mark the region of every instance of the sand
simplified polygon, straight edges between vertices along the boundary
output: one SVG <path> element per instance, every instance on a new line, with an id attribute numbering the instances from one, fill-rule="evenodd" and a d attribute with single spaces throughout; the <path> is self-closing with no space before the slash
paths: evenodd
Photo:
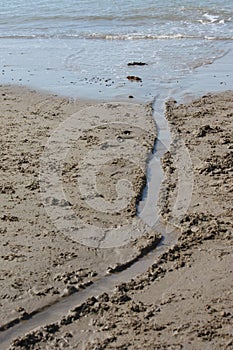
<path id="1" fill-rule="evenodd" d="M 1 203 L 1 243 L 0 258 L 1 274 L 0 303 L 1 325 L 2 329 L 12 322 L 16 321 L 49 304 L 90 284 L 120 264 L 128 264 L 144 254 L 144 249 L 149 250 L 158 243 L 160 237 L 136 217 L 136 204 L 146 181 L 146 159 L 153 147 L 156 136 L 156 128 L 151 116 L 151 106 L 125 103 L 103 103 L 80 101 L 48 95 L 21 87 L 4 86 L 0 87 L 1 146 L 1 174 L 0 181 Z M 59 179 L 62 184 L 61 188 L 57 187 L 56 176 L 58 166 L 61 171 Z M 62 155 L 62 147 L 69 146 L 63 159 L 52 158 Z M 61 143 L 57 141 L 60 129 L 62 133 Z M 133 157 L 136 150 L 137 156 Z"/>
<path id="2" fill-rule="evenodd" d="M 233 279 L 232 268 L 232 215 L 231 211 L 232 193 L 232 126 L 233 92 L 204 96 L 188 104 L 179 105 L 171 99 L 166 106 L 166 116 L 169 121 L 174 143 L 163 159 L 165 177 L 161 191 L 159 204 L 163 220 L 176 226 L 180 232 L 178 242 L 161 255 L 151 266 L 148 271 L 127 283 L 121 284 L 111 293 L 105 293 L 91 298 L 76 307 L 52 324 L 42 327 L 15 340 L 9 349 L 142 349 L 233 349 L 232 334 L 233 319 L 232 296 Z M 160 238 L 142 224 L 137 226 L 145 237 L 140 234 L 136 240 L 118 248 L 90 248 L 71 239 L 66 232 L 60 232 L 48 216 L 36 186 L 38 173 L 38 162 L 47 138 L 67 116 L 87 107 L 87 103 L 63 99 L 53 96 L 45 97 L 37 92 L 3 87 L 1 95 L 1 113 L 4 131 L 2 144 L 4 177 L 1 186 L 4 198 L 4 213 L 1 218 L 2 245 L 1 260 L 2 291 L 1 300 L 1 312 L 2 324 L 23 315 L 62 296 L 67 286 L 90 283 L 106 271 L 107 266 L 132 259 L 143 251 L 142 247 L 153 246 L 152 237 Z M 142 162 L 141 169 L 145 169 L 146 157 L 153 146 L 156 131 L 151 119 L 151 111 L 149 107 L 135 105 L 137 115 L 143 115 L 146 120 L 145 128 L 153 136 L 145 139 L 144 131 L 138 134 L 132 130 L 137 144 L 146 141 L 145 151 L 139 154 Z M 135 171 L 133 177 L 129 177 L 134 189 L 132 200 L 121 214 L 122 223 L 136 220 L 134 207 L 145 181 L 144 171 Z M 177 160 L 183 155 L 178 151 L 181 140 L 188 151 L 192 165 L 193 188 L 180 185 L 181 174 L 187 171 Z M 108 161 L 100 178 L 99 185 L 106 200 L 114 201 L 114 191 L 105 180 L 115 172 L 115 164 Z M 74 203 L 75 190 L 72 186 L 74 164 L 80 160 L 71 157 L 65 170 L 64 177 L 68 184 L 69 202 Z M 188 211 L 183 213 L 181 207 L 174 211 L 177 195 L 183 191 L 191 191 L 189 206 Z M 78 145 L 78 155 L 96 142 L 97 133 L 92 138 L 90 134 Z M 108 216 L 94 218 L 96 227 L 103 221 L 102 229 L 109 228 Z M 131 164 L 123 162 L 124 169 L 120 175 L 129 169 L 128 176 L 132 175 Z M 130 134 L 118 124 L 117 135 L 119 139 L 119 126 L 123 136 Z M 76 200 L 77 216 L 84 202 Z M 120 223 L 113 214 L 111 228 Z M 132 148 L 128 154 L 123 156 L 133 160 Z M 103 131 L 100 135 L 102 144 L 106 142 Z M 93 216 L 85 211 L 86 217 L 93 221 Z"/>

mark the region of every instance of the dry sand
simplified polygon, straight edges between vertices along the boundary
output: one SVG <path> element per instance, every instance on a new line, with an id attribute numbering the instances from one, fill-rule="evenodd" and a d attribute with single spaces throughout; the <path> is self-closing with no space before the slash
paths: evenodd
<path id="1" fill-rule="evenodd" d="M 86 302 L 72 310 L 60 320 L 53 324 L 39 329 L 15 341 L 10 349 L 50 349 L 161 349 L 233 349 L 232 332 L 233 326 L 232 289 L 233 285 L 232 262 L 232 215 L 231 211 L 232 193 L 232 138 L 233 92 L 227 92 L 215 95 L 207 95 L 187 105 L 178 105 L 173 101 L 167 102 L 166 115 L 170 123 L 173 137 L 173 144 L 163 161 L 165 176 L 160 198 L 161 213 L 164 219 L 173 223 L 180 227 L 180 236 L 177 244 L 161 255 L 146 273 L 139 276 L 130 282 L 118 286 L 114 293 L 109 295 L 105 293 L 97 298 L 91 298 Z M 14 203 L 15 193 L 7 193 L 6 217 L 13 217 L 13 221 L 2 219 L 3 259 L 5 275 L 3 284 L 7 298 L 1 297 L 3 314 L 8 316 L 20 301 L 19 297 L 23 295 L 21 304 L 30 306 L 30 302 L 44 301 L 47 296 L 29 296 L 28 290 L 22 287 L 12 288 L 13 281 L 24 277 L 25 284 L 31 281 L 48 285 L 48 276 L 44 276 L 45 272 L 49 272 L 51 281 L 51 298 L 54 290 L 59 289 L 63 281 L 53 282 L 54 273 L 67 273 L 71 270 L 69 266 L 83 266 L 84 259 L 89 274 L 101 265 L 101 259 L 106 259 L 102 264 L 106 266 L 115 259 L 114 250 L 98 252 L 93 263 L 90 249 L 76 245 L 75 250 L 79 255 L 79 259 L 69 255 L 70 260 L 67 264 L 67 255 L 61 256 L 61 252 L 68 251 L 73 252 L 73 244 L 56 231 L 56 243 L 54 229 L 38 203 L 39 216 L 34 216 L 27 209 L 27 217 L 23 219 L 25 209 L 21 209 L 21 217 L 18 210 L 25 207 L 28 196 L 38 197 L 36 190 L 32 195 L 22 185 L 23 181 L 17 173 L 12 181 L 9 171 L 7 191 L 11 192 L 10 185 L 17 190 L 18 202 Z M 22 131 L 29 122 L 35 123 L 44 133 L 40 141 L 45 139 L 48 133 L 46 125 L 51 128 L 64 118 L 65 109 L 73 110 L 68 102 L 61 104 L 61 100 L 54 97 L 54 106 L 50 113 L 59 108 L 59 115 L 53 118 L 50 114 L 40 123 L 41 114 L 37 112 L 32 121 L 24 120 L 24 125 L 20 124 L 20 119 L 14 118 L 14 122 L 5 126 L 16 139 L 8 139 L 4 151 L 6 160 L 1 164 L 10 164 L 13 170 L 18 166 L 21 152 L 19 139 L 29 138 L 30 132 L 22 137 Z M 176 146 L 181 138 L 189 151 L 193 166 L 194 186 L 188 212 L 184 215 L 177 217 L 173 215 L 173 209 L 179 187 L 179 170 L 176 165 Z M 39 130 L 28 125 L 27 129 L 31 131 L 33 135 L 28 151 L 31 155 L 32 147 L 39 153 Z M 17 104 L 10 98 L 9 107 L 5 106 L 5 115 L 13 117 L 12 107 L 16 108 Z M 47 227 L 47 235 L 38 236 L 31 233 L 40 231 L 38 221 Z M 17 255 L 12 261 L 3 258 L 9 254 Z M 18 255 L 22 250 L 23 261 L 18 261 Z M 90 279 L 89 275 L 83 277 L 84 282 Z M 30 165 L 36 172 L 36 163 Z M 24 111 L 17 116 L 23 119 Z M 22 241 L 21 234 L 28 238 Z M 19 99 L 20 95 L 15 94 L 14 98 Z M 53 248 L 49 254 L 48 245 Z M 12 228 L 22 228 L 19 232 Z M 46 246 L 45 253 L 41 249 Z M 32 261 L 37 263 L 32 267 Z M 16 276 L 20 269 L 20 276 Z"/>

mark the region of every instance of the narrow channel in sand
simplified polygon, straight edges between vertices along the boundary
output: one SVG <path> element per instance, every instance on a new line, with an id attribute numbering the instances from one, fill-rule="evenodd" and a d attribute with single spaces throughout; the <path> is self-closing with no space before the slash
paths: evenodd
<path id="1" fill-rule="evenodd" d="M 105 292 L 111 293 L 118 284 L 125 282 L 146 271 L 162 253 L 175 243 L 179 235 L 179 230 L 160 222 L 158 208 L 155 214 L 154 208 L 159 199 L 159 189 L 163 180 L 163 175 L 161 163 L 161 159 L 170 146 L 171 141 L 171 137 L 168 125 L 164 115 L 164 106 L 165 100 L 169 97 L 166 92 L 166 96 L 159 95 L 155 98 L 154 105 L 154 117 L 158 130 L 158 136 L 153 153 L 148 166 L 148 180 L 142 200 L 138 207 L 138 214 L 150 227 L 162 234 L 163 238 L 159 245 L 153 250 L 130 266 L 120 272 L 110 274 L 95 280 L 94 283 L 82 291 L 63 298 L 57 302 L 40 310 L 27 320 L 22 321 L 5 330 L 0 332 L 0 341 L 2 350 L 6 349 L 15 338 L 20 337 L 38 327 L 57 321 L 70 310 L 78 305 L 84 303 L 90 296 L 97 296 Z M 174 88 L 166 91 L 170 91 L 170 96 L 175 97 L 187 97 L 199 94 L 209 90 L 213 91 L 210 82 L 214 80 L 208 80 L 209 86 L 206 82 L 206 75 L 202 73 L 198 76 L 202 78 L 198 82 L 198 77 L 194 76 L 193 83 L 188 91 L 185 79 L 182 94 L 177 92 Z M 215 69 L 208 73 L 211 77 Z M 226 73 L 226 65 L 222 72 Z M 216 86 L 216 90 L 220 90 L 219 86 Z M 190 81 L 190 77 L 188 77 L 187 81 Z M 221 62 L 216 65 L 221 65 Z"/>
<path id="2" fill-rule="evenodd" d="M 179 231 L 173 227 L 163 224 L 159 219 L 158 209 L 154 209 L 159 196 L 159 190 L 163 177 L 162 168 L 160 162 L 162 157 L 169 147 L 171 139 L 168 125 L 162 111 L 164 102 L 159 99 L 155 99 L 154 106 L 154 110 L 159 107 L 159 113 L 154 111 L 154 115 L 158 130 L 158 136 L 148 168 L 148 173 L 149 179 L 141 202 L 138 207 L 138 214 L 144 222 L 150 226 L 155 231 L 162 234 L 163 238 L 157 247 L 139 259 L 134 263 L 120 272 L 108 274 L 102 278 L 98 279 L 91 285 L 83 290 L 61 299 L 53 304 L 48 306 L 43 309 L 36 312 L 27 319 L 13 325 L 9 324 L 9 328 L 0 333 L 0 341 L 2 349 L 6 349 L 15 338 L 22 336 L 36 328 L 55 322 L 62 318 L 70 310 L 78 305 L 84 303 L 90 296 L 97 296 L 103 293 L 111 293 L 118 284 L 129 281 L 136 276 L 145 272 L 163 252 L 176 242 L 179 234 Z"/>

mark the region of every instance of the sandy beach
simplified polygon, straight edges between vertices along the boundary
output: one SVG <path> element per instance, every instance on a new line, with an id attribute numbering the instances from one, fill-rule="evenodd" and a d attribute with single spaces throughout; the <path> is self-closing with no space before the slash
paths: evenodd
<path id="1" fill-rule="evenodd" d="M 161 234 L 150 228 L 137 217 L 136 208 L 146 181 L 146 163 L 157 136 L 151 105 L 109 102 L 105 103 L 75 100 L 42 93 L 21 87 L 1 86 L 0 90 L 1 108 L 1 177 L 0 181 L 1 203 L 1 285 L 0 306 L 1 322 L 0 335 L 5 342 L 4 332 L 27 319 L 29 324 L 33 314 L 73 294 L 77 294 L 109 273 L 119 272 L 156 247 L 161 239 Z M 147 271 L 127 283 L 119 284 L 112 293 L 100 293 L 74 308 L 54 322 L 15 339 L 9 349 L 142 349 L 233 349 L 232 334 L 233 313 L 232 304 L 232 215 L 231 211 L 232 191 L 232 125 L 233 93 L 229 91 L 220 94 L 206 95 L 188 104 L 177 104 L 173 99 L 166 103 L 166 117 L 169 122 L 173 140 L 170 150 L 163 158 L 164 177 L 159 204 L 163 222 L 172 224 L 179 233 L 178 242 L 163 252 Z M 189 153 L 192 164 L 193 185 L 188 211 L 183 215 L 173 215 L 178 192 L 183 190 L 179 183 L 181 169 L 177 167 L 177 161 L 180 139 L 184 143 Z M 63 195 L 42 172 L 55 167 L 63 160 L 60 171 Z M 62 158 L 63 147 L 71 141 L 65 138 L 56 144 L 60 131 L 71 130 L 75 124 L 80 134 L 78 138 L 73 136 L 65 158 Z M 80 220 L 71 224 L 67 233 L 62 224 L 74 216 Z M 95 186 L 89 188 L 92 171 L 97 168 L 94 174 Z M 54 153 L 57 164 L 52 164 L 50 158 Z"/>
<path id="2" fill-rule="evenodd" d="M 1 197 L 1 326 L 21 317 L 83 287 L 115 267 L 117 263 L 127 263 L 143 254 L 143 249 L 156 245 L 160 237 L 136 218 L 136 203 L 145 184 L 147 156 L 153 147 L 156 136 L 156 128 L 151 116 L 151 107 L 134 104 L 104 104 L 71 100 L 16 87 L 1 87 L 0 97 L 1 101 Z M 51 184 L 46 185 L 42 173 L 46 168 L 42 168 L 42 160 L 49 137 L 54 134 L 60 124 L 64 134 L 66 125 L 72 115 L 78 116 L 81 110 L 84 120 L 82 135 L 78 135 L 64 162 L 61 175 L 67 199 L 60 200 L 57 192 L 51 198 Z M 99 154 L 92 165 L 95 170 L 101 162 L 101 174 L 97 174 L 98 190 L 93 194 L 85 185 L 85 180 L 90 185 L 88 162 L 84 157 L 92 151 Z M 76 231 L 65 232 L 53 216 L 54 210 L 60 215 L 64 215 L 61 220 L 66 223 L 65 215 L 68 215 L 67 207 L 72 208 L 72 215 L 80 219 L 76 226 Z M 116 192 L 115 185 L 122 177 L 126 183 L 122 190 L 127 191 L 128 180 L 132 185 L 132 195 L 128 202 L 120 201 Z M 98 115 L 98 107 L 100 116 L 106 122 L 101 124 L 97 115 L 93 116 L 97 121 L 95 129 L 90 120 L 93 110 Z M 97 191 L 101 193 L 101 202 L 94 203 L 88 202 L 87 196 L 99 199 Z M 134 158 L 132 146 L 138 153 L 138 164 Z M 118 148 L 113 154 L 106 151 L 107 147 Z M 78 186 L 77 179 L 82 170 L 83 175 Z M 111 213 L 103 205 L 109 202 Z M 55 146 L 55 153 L 59 153 L 59 145 Z M 77 125 L 81 131 L 81 118 Z M 108 142 L 116 142 L 108 146 Z M 126 231 L 130 225 L 131 231 Z M 58 209 L 66 211 L 60 213 Z"/>

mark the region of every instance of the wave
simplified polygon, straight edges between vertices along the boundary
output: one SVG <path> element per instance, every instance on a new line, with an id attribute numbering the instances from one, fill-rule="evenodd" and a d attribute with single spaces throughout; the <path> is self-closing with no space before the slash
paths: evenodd
<path id="1" fill-rule="evenodd" d="M 195 35 L 190 35 L 178 33 L 176 34 L 144 34 L 136 33 L 124 34 L 120 34 L 88 33 L 81 33 L 77 34 L 69 33 L 64 34 L 41 34 L 19 35 L 0 35 L 0 39 L 32 39 L 30 40 L 37 39 L 81 39 L 104 40 L 162 40 L 185 39 L 193 39 L 216 40 L 221 40 L 219 41 L 225 40 L 229 41 L 233 40 L 233 36 L 217 36 Z"/>
<path id="2" fill-rule="evenodd" d="M 19 14 L 15 13 L 7 13 L 0 18 L 0 25 L 8 24 L 13 22 L 23 24 L 23 23 L 52 22 L 60 21 L 61 23 L 65 22 L 86 21 L 84 22 L 115 21 L 126 22 L 126 21 L 139 23 L 141 21 L 153 21 L 157 20 L 161 23 L 183 22 L 196 23 L 198 22 L 203 23 L 222 23 L 232 21 L 232 17 L 230 12 L 221 12 L 217 15 L 208 13 L 200 14 L 200 9 L 198 12 L 194 9 L 191 13 L 191 9 L 187 10 L 187 12 L 183 11 L 172 11 L 171 9 L 167 11 L 156 11 L 155 8 L 150 9 L 146 9 L 142 12 L 128 11 L 118 12 L 111 11 L 111 13 L 91 14 L 86 13 L 84 14 L 78 14 L 70 11 L 70 10 L 62 14 L 60 9 L 58 13 L 50 13 L 46 12 L 40 14 L 34 15 L 30 13 Z"/>
<path id="3" fill-rule="evenodd" d="M 233 40 L 233 36 L 231 37 L 210 36 L 202 35 L 191 35 L 178 33 L 174 34 L 98 34 L 94 33 L 89 35 L 85 38 L 90 39 L 95 39 L 116 40 L 142 40 L 146 39 L 150 40 L 177 39 L 197 39 L 216 40 Z"/>
<path id="4" fill-rule="evenodd" d="M 0 24 L 6 24 L 10 22 L 14 21 L 14 23 L 29 23 L 42 22 L 61 21 L 61 23 L 64 21 L 112 21 L 118 21 L 122 22 L 129 21 L 134 21 L 157 20 L 165 22 L 176 22 L 188 20 L 195 23 L 198 18 L 192 18 L 185 15 L 181 13 L 175 13 L 167 12 L 169 13 L 144 12 L 143 14 L 139 13 L 138 14 L 125 12 L 118 15 L 115 13 L 111 14 L 99 15 L 92 15 L 84 14 L 86 15 L 63 14 L 46 14 L 37 16 L 37 15 L 32 16 L 26 15 L 19 15 L 15 14 L 13 15 L 6 15 L 0 19 Z M 211 21 L 216 16 L 211 16 L 207 17 L 204 15 L 205 19 Z"/>

